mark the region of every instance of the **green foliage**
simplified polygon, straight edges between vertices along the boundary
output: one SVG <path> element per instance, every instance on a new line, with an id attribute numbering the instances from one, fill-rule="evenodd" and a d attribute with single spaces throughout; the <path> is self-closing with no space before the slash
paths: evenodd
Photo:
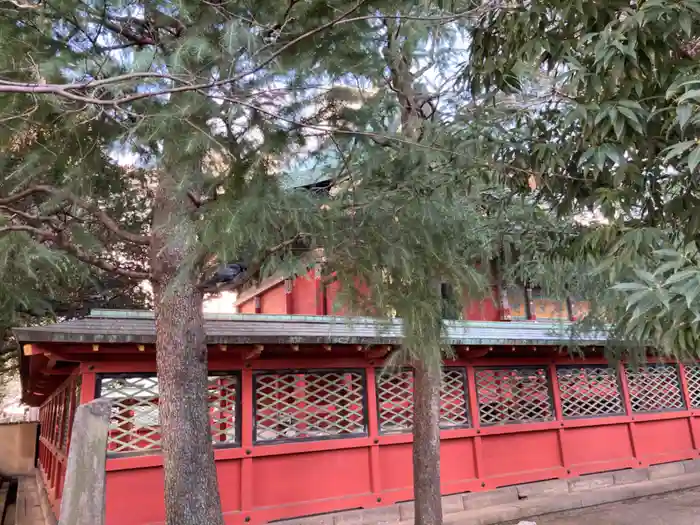
<path id="1" fill-rule="evenodd" d="M 700 162 L 700 149 L 697 144 L 700 92 L 699 43 L 700 1 L 668 2 L 664 0 L 596 2 L 563 2 L 553 0 L 493 9 L 470 28 L 472 52 L 461 77 L 474 96 L 488 101 L 513 92 L 523 99 L 510 110 L 511 126 L 492 134 L 491 138 L 500 143 L 496 157 L 511 168 L 510 185 L 563 215 L 593 213 L 596 219 L 588 224 L 585 237 L 573 245 L 568 257 L 573 261 L 587 261 L 589 272 L 596 310 L 588 321 L 613 322 L 612 340 L 626 339 L 640 346 L 653 346 L 663 353 L 686 357 L 697 352 L 698 293 L 693 278 L 697 265 L 695 244 L 700 233 L 700 219 L 696 171 Z M 533 191 L 524 182 L 537 181 Z"/>
<path id="2" fill-rule="evenodd" d="M 529 202 L 509 203 L 502 170 L 494 170 L 492 143 L 482 140 L 489 129 L 500 129 L 509 107 L 476 105 L 457 91 L 456 65 L 465 55 L 459 46 L 466 27 L 489 10 L 481 4 L 359 2 L 351 4 L 330 0 L 278 2 L 90 2 L 63 0 L 31 9 L 9 9 L 0 13 L 0 63 L 4 82 L 37 82 L 51 86 L 46 96 L 17 91 L 0 96 L 6 118 L 0 127 L 0 147 L 5 168 L 0 185 L 0 197 L 14 195 L 28 184 L 47 184 L 91 203 L 98 203 L 121 231 L 116 233 L 95 209 L 75 200 L 55 222 L 30 219 L 22 224 L 64 232 L 57 239 L 32 231 L 36 240 L 86 262 L 135 278 L 148 278 L 151 260 L 147 250 L 154 190 L 166 172 L 178 185 L 171 199 L 201 203 L 185 218 L 192 224 L 169 224 L 169 238 L 194 246 L 181 278 L 209 271 L 202 261 L 244 260 L 265 276 L 277 271 L 302 273 L 309 261 L 301 253 L 322 250 L 325 275 L 339 282 L 343 304 L 354 311 L 406 319 L 409 355 L 437 362 L 442 311 L 440 281 L 472 296 L 487 295 L 487 264 L 474 268 L 518 244 L 517 253 L 550 248 L 526 233 L 529 221 L 547 224 L 545 212 L 528 213 Z M 316 164 L 320 179 L 330 181 L 330 193 L 290 189 L 288 170 Z M 64 193 L 21 204 L 23 213 L 48 213 L 66 200 Z M 510 271 L 512 280 L 544 271 L 514 263 L 525 259 L 517 255 Z M 135 165 L 126 169 L 125 156 Z"/>

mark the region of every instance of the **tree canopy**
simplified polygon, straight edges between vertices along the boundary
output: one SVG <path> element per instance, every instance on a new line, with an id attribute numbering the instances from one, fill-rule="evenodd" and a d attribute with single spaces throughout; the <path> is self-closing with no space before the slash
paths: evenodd
<path id="1" fill-rule="evenodd" d="M 479 136 L 502 115 L 459 93 L 463 30 L 492 8 L 482 3 L 384 2 L 319 0 L 279 2 L 109 1 L 62 0 L 37 3 L 12 2 L 0 12 L 0 92 L 3 103 L 0 138 L 4 167 L 0 188 L 0 232 L 5 238 L 89 264 L 111 275 L 153 283 L 168 523 L 222 523 L 212 451 L 206 423 L 206 356 L 201 309 L 206 282 L 216 264 L 242 260 L 248 269 L 234 285 L 282 269 L 292 273 L 300 269 L 299 247 L 322 250 L 326 275 L 339 281 L 346 305 L 378 315 L 399 315 L 405 319 L 407 356 L 422 370 L 416 402 L 429 424 L 414 427 L 433 436 L 437 431 L 435 378 L 441 355 L 442 303 L 439 282 L 482 294 L 489 284 L 474 267 L 474 261 L 487 255 L 484 241 L 493 238 L 503 200 L 483 201 L 481 193 L 503 191 L 503 170 L 494 170 L 489 146 Z M 431 442 L 430 456 L 418 454 L 417 517 L 425 523 L 440 523 L 436 443 L 416 435 L 416 442 Z M 290 172 L 314 164 L 331 187 L 327 192 L 297 190 Z"/>
<path id="2" fill-rule="evenodd" d="M 205 431 L 206 371 L 201 304 L 213 271 L 220 263 L 243 262 L 247 268 L 234 287 L 275 272 L 303 273 L 308 262 L 301 252 L 322 252 L 324 277 L 339 281 L 342 302 L 355 311 L 404 318 L 406 359 L 433 369 L 441 362 L 442 282 L 475 296 L 489 291 L 486 260 L 501 260 L 500 280 L 540 283 L 549 293 L 591 299 L 590 323 L 612 324 L 611 336 L 686 357 L 694 352 L 700 316 L 700 274 L 696 245 L 700 222 L 695 172 L 700 165 L 697 42 L 700 2 L 652 0 L 637 2 L 412 2 L 309 0 L 304 2 L 63 0 L 36 3 L 11 1 L 0 11 L 0 164 L 0 268 L 12 277 L 4 284 L 15 307 L 36 305 L 48 286 L 73 286 L 72 268 L 91 268 L 122 283 L 149 280 L 154 287 L 158 354 L 169 523 L 221 523 L 211 448 Z M 433 487 L 431 503 L 416 510 L 420 521 L 438 524 Z M 427 410 L 436 399 L 430 381 L 419 383 L 430 395 L 415 405 Z M 202 487 L 194 496 L 183 479 Z M 435 468 L 416 469 L 432 477 Z M 193 437 L 176 441 L 177 432 Z M 188 397 L 176 385 L 188 385 Z M 186 422 L 180 414 L 197 414 Z"/>
<path id="3" fill-rule="evenodd" d="M 696 171 L 700 160 L 698 141 L 698 28 L 700 2 L 651 0 L 636 2 L 570 2 L 548 1 L 493 8 L 470 29 L 471 54 L 462 71 L 462 80 L 472 93 L 485 99 L 518 95 L 522 102 L 511 111 L 510 125 L 490 135 L 501 144 L 495 157 L 511 166 L 511 185 L 562 215 L 592 213 L 596 220 L 585 236 L 571 246 L 570 255 L 580 261 L 589 260 L 589 275 L 601 278 L 596 303 L 604 321 L 612 325 L 614 338 L 626 338 L 666 354 L 684 357 L 697 354 L 700 286 L 696 243 L 700 227 Z M 535 181 L 535 190 L 528 189 L 527 181 Z"/>

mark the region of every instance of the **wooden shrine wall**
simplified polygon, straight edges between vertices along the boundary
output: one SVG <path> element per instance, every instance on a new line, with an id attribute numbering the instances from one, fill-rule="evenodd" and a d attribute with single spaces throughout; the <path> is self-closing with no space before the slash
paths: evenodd
<path id="1" fill-rule="evenodd" d="M 226 524 L 258 523 L 346 509 L 382 506 L 412 499 L 411 444 L 412 376 L 410 369 L 385 373 L 377 360 L 331 358 L 302 360 L 233 362 L 215 361 L 210 378 L 210 422 Z M 449 361 L 445 365 L 441 395 L 442 457 L 442 490 L 444 494 L 487 490 L 506 485 L 696 458 L 700 453 L 700 366 L 651 363 L 640 369 L 609 370 L 604 361 L 576 361 L 568 359 L 482 359 Z M 107 525 L 144 525 L 164 522 L 162 458 L 159 454 L 158 393 L 153 364 L 143 363 L 84 364 L 80 375 L 72 376 L 41 408 L 40 468 L 56 510 L 60 504 L 62 477 L 68 445 L 65 437 L 76 398 L 85 401 L 101 394 L 115 401 L 107 462 Z"/>

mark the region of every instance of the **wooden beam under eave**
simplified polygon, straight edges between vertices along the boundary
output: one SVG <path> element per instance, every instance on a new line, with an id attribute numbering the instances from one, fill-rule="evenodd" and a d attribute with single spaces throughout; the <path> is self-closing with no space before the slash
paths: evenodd
<path id="1" fill-rule="evenodd" d="M 492 351 L 492 347 L 477 346 L 478 347 L 470 346 L 465 347 L 458 347 L 457 353 L 460 357 L 467 358 L 480 358 L 484 357 Z"/>
<path id="2" fill-rule="evenodd" d="M 254 346 L 253 350 L 247 353 L 244 359 L 247 360 L 257 359 L 261 355 L 264 350 L 264 345 L 258 344 Z"/>
<path id="3" fill-rule="evenodd" d="M 53 369 L 49 369 L 39 372 L 43 375 L 48 376 L 67 376 L 71 374 L 74 370 L 73 368 L 61 368 L 57 369 Z"/>
<path id="4" fill-rule="evenodd" d="M 384 358 L 390 354 L 393 349 L 392 345 L 382 345 L 369 349 L 366 354 L 367 358 L 372 359 L 380 359 Z"/>

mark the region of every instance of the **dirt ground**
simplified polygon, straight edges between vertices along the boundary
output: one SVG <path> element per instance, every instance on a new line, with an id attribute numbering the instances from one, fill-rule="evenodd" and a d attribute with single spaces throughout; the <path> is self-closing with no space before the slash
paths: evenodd
<path id="1" fill-rule="evenodd" d="M 700 488 L 690 490 L 604 505 L 597 507 L 582 509 L 511 522 L 507 525 L 516 525 L 521 521 L 534 523 L 538 525 L 700 525 Z"/>

